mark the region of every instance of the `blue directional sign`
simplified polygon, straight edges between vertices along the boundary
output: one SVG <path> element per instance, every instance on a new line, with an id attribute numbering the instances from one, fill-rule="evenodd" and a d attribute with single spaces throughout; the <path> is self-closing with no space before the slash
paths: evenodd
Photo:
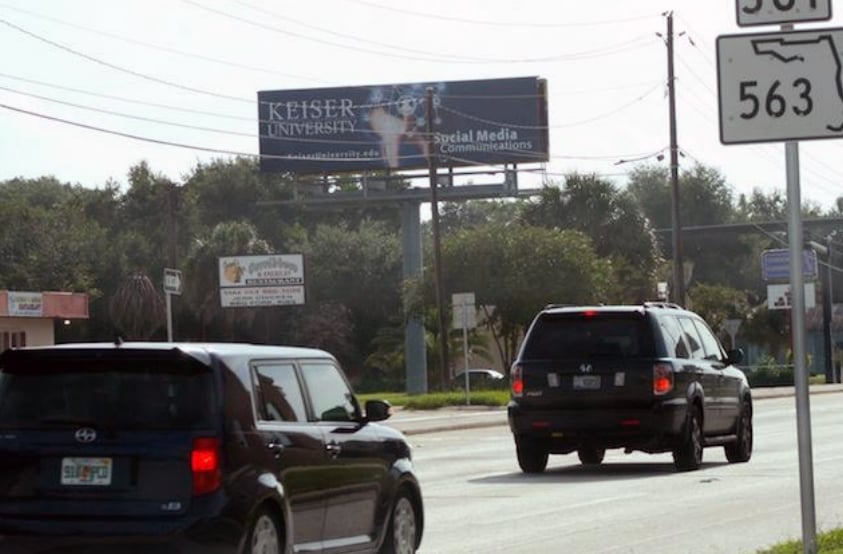
<path id="1" fill-rule="evenodd" d="M 762 274 L 765 281 L 790 281 L 790 258 L 788 249 L 773 249 L 762 252 Z M 816 253 L 813 249 L 803 250 L 803 277 L 810 279 L 816 279 L 818 272 L 818 265 Z"/>

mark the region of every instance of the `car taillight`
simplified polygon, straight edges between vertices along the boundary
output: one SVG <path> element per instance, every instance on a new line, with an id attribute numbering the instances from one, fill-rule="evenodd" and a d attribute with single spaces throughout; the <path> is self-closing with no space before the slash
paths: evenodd
<path id="1" fill-rule="evenodd" d="M 524 388 L 523 377 L 523 370 L 521 364 L 514 364 L 510 370 L 511 392 L 513 397 L 522 397 Z"/>
<path id="2" fill-rule="evenodd" d="M 206 494 L 213 492 L 220 488 L 222 479 L 220 459 L 220 447 L 221 443 L 219 438 L 194 438 L 190 460 L 193 479 L 193 492 L 194 496 Z"/>
<path id="3" fill-rule="evenodd" d="M 668 393 L 673 390 L 674 384 L 674 373 L 672 365 L 667 363 L 658 363 L 653 366 L 653 393 L 656 395 L 663 395 Z"/>

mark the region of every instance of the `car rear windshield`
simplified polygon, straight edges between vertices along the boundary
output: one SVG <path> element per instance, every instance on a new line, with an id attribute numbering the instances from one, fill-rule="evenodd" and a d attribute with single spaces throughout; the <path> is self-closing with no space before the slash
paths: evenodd
<path id="1" fill-rule="evenodd" d="M 128 430 L 191 429 L 205 429 L 212 427 L 215 401 L 212 372 L 203 365 L 186 360 L 131 360 L 83 359 L 76 357 L 68 360 L 18 359 L 0 366 L 0 428 L 54 428 L 66 425 L 84 425 Z"/>
<path id="2" fill-rule="evenodd" d="M 647 320 L 639 314 L 615 314 L 597 313 L 596 315 L 588 314 L 546 314 L 539 318 L 531 330 L 524 348 L 522 359 L 557 359 L 615 357 L 625 358 L 638 357 L 654 357 L 655 348 Z"/>

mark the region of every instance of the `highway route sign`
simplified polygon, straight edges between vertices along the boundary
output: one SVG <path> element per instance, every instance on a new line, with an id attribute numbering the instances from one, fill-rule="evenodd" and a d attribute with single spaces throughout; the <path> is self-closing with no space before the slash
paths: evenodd
<path id="1" fill-rule="evenodd" d="M 815 30 L 719 36 L 717 42 L 720 139 L 723 144 L 733 144 L 832 138 L 843 137 L 843 86 L 841 82 L 843 37 L 843 27 Z"/>
<path id="2" fill-rule="evenodd" d="M 815 21 L 825 21 L 831 19 L 831 0 L 736 0 L 737 24 L 741 26 L 748 26 L 772 24 L 782 24 Z"/>

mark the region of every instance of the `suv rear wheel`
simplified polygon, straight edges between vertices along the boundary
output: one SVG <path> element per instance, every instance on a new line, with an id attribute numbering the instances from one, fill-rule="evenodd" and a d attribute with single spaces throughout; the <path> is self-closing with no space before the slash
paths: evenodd
<path id="1" fill-rule="evenodd" d="M 248 535 L 245 552 L 247 554 L 282 554 L 284 550 L 283 543 L 277 521 L 271 512 L 263 508 L 256 514 Z"/>
<path id="2" fill-rule="evenodd" d="M 605 455 L 605 448 L 601 448 L 590 446 L 582 446 L 577 451 L 580 462 L 584 465 L 598 465 L 602 463 Z"/>
<path id="3" fill-rule="evenodd" d="M 724 446 L 724 450 L 727 460 L 731 463 L 740 463 L 749 461 L 752 453 L 753 443 L 752 410 L 749 400 L 743 400 L 739 417 L 736 426 L 736 442 Z"/>
<path id="4" fill-rule="evenodd" d="M 544 471 L 547 465 L 548 459 L 548 451 L 534 440 L 525 438 L 520 438 L 516 440 L 516 448 L 518 463 L 523 472 L 528 473 L 540 473 Z"/>
<path id="5" fill-rule="evenodd" d="M 687 418 L 680 445 L 674 450 L 673 455 L 675 467 L 679 471 L 690 471 L 697 470 L 700 466 L 702 462 L 703 449 L 702 436 L 702 430 L 700 410 L 697 406 L 692 406 Z"/>

